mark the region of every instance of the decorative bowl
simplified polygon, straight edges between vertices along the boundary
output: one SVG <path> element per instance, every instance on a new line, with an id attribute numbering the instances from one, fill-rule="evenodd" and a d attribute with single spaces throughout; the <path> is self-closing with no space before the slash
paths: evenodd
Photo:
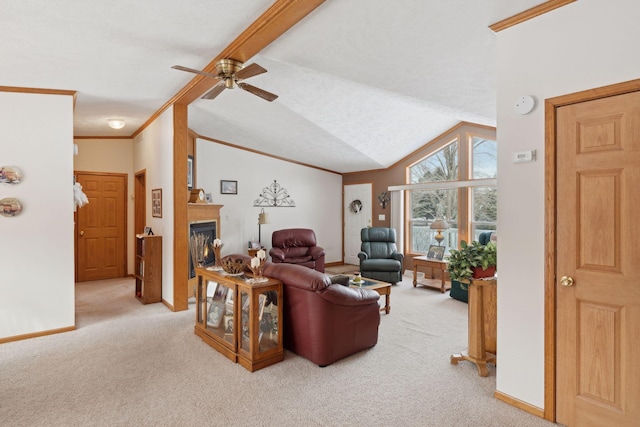
<path id="1" fill-rule="evenodd" d="M 245 268 L 246 264 L 245 259 L 239 259 L 225 258 L 221 260 L 221 265 L 224 271 L 229 274 L 239 274 L 243 272 Z"/>

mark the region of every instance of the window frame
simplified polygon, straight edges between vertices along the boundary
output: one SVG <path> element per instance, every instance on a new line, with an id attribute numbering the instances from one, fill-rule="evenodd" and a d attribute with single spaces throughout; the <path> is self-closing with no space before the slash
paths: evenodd
<path id="1" fill-rule="evenodd" d="M 434 142 L 420 159 L 406 166 L 405 173 L 405 185 L 389 187 L 389 190 L 404 190 L 404 253 L 408 255 L 421 255 L 421 253 L 415 252 L 412 247 L 412 226 L 414 222 L 412 218 L 411 192 L 415 190 L 458 188 L 458 213 L 457 217 L 458 229 L 458 247 L 461 240 L 469 241 L 473 227 L 473 197 L 472 187 L 493 187 L 497 189 L 497 178 L 473 178 L 473 138 L 480 138 L 498 142 L 496 138 L 479 131 L 468 131 L 458 133 Z M 435 181 L 427 183 L 411 184 L 411 168 L 433 155 L 448 145 L 458 141 L 458 180 L 452 181 Z"/>

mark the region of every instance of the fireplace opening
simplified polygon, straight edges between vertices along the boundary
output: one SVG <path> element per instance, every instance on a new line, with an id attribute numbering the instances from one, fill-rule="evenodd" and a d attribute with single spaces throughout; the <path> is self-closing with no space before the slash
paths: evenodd
<path id="1" fill-rule="evenodd" d="M 204 259 L 204 266 L 209 266 L 215 264 L 215 255 L 213 249 L 213 241 L 217 238 L 216 227 L 216 221 L 210 222 L 203 222 L 191 223 L 189 233 L 190 242 L 192 234 L 208 236 L 207 245 L 205 248 Z M 189 255 L 189 279 L 194 278 L 195 276 L 195 267 L 191 255 Z"/>

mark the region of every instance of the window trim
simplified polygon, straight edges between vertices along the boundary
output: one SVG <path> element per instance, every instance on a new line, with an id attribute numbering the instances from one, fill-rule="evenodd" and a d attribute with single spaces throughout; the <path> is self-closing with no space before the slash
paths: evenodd
<path id="1" fill-rule="evenodd" d="M 481 131 L 468 131 L 454 134 L 450 137 L 439 141 L 431 146 L 429 151 L 416 161 L 405 167 L 405 182 L 411 182 L 411 168 L 425 159 L 433 155 L 448 145 L 458 141 L 458 181 L 438 181 L 426 183 L 396 185 L 388 187 L 388 191 L 404 191 L 404 205 L 403 221 L 405 230 L 404 247 L 405 253 L 412 255 L 416 254 L 410 246 L 411 238 L 411 220 L 408 216 L 410 199 L 410 191 L 419 190 L 458 189 L 458 240 L 469 241 L 473 220 L 470 216 L 472 211 L 472 187 L 497 187 L 497 178 L 485 178 L 473 179 L 472 161 L 474 137 L 497 141 L 496 136 L 487 136 Z"/>

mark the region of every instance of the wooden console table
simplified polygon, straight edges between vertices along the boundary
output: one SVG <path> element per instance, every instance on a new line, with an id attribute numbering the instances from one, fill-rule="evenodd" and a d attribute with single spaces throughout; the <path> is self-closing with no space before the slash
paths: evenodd
<path id="1" fill-rule="evenodd" d="M 457 366 L 459 360 L 466 360 L 476 364 L 478 369 L 479 375 L 484 377 L 488 376 L 487 363 L 496 363 L 496 333 L 497 313 L 496 300 L 497 280 L 493 279 L 486 280 L 477 279 L 468 281 L 462 280 L 460 281 L 469 284 L 468 290 L 469 294 L 468 311 L 468 351 L 451 355 L 450 363 Z"/>
<path id="2" fill-rule="evenodd" d="M 418 268 L 420 266 L 428 267 L 431 268 L 431 278 L 434 279 L 435 275 L 434 274 L 435 270 L 440 270 L 441 278 L 441 285 L 439 289 L 443 293 L 450 288 L 450 285 L 447 286 L 446 280 L 445 276 L 446 276 L 445 272 L 447 268 L 448 263 L 445 261 L 427 258 L 426 256 L 418 256 L 413 258 L 413 286 L 415 287 L 419 284 L 430 287 L 435 287 L 430 284 L 424 283 L 419 283 L 417 278 Z"/>

